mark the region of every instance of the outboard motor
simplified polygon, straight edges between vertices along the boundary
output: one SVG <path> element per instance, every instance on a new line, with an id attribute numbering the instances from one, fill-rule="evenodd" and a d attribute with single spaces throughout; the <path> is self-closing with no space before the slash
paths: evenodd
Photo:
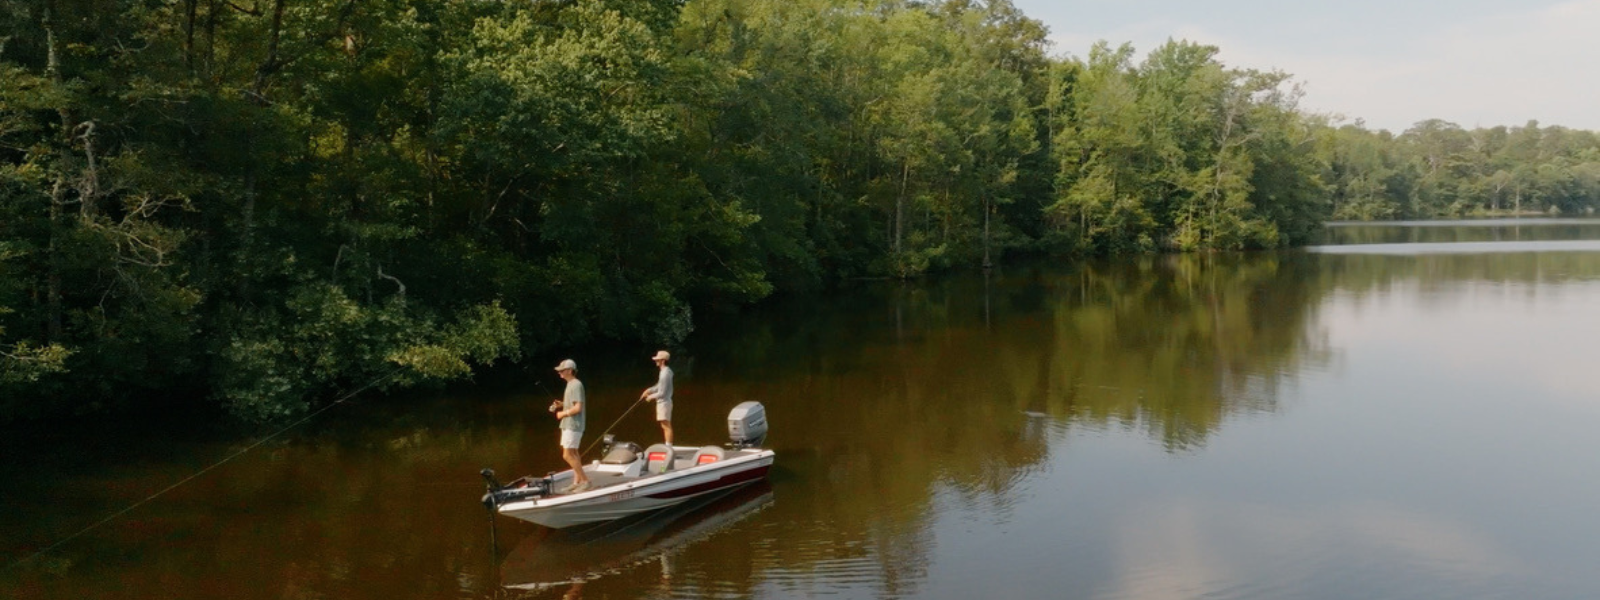
<path id="1" fill-rule="evenodd" d="M 746 401 L 735 406 L 729 414 L 728 422 L 731 445 L 736 448 L 741 448 L 757 446 L 763 443 L 768 429 L 768 422 L 764 407 L 761 403 L 754 401 Z"/>

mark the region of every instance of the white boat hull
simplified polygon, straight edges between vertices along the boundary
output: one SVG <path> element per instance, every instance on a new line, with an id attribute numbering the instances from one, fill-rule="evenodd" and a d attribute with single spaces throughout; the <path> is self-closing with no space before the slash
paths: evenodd
<path id="1" fill-rule="evenodd" d="M 628 482 L 574 494 L 554 496 L 510 502 L 497 507 L 500 514 L 556 529 L 609 521 L 673 506 L 703 495 L 723 491 L 759 480 L 766 476 L 775 456 L 771 450 L 761 450 L 726 460 L 639 478 Z"/>

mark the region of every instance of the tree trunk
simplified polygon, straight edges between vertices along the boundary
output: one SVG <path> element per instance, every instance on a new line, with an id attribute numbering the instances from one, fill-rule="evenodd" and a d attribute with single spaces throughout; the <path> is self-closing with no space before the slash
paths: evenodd
<path id="1" fill-rule="evenodd" d="M 244 199 L 241 212 L 242 223 L 239 244 L 235 261 L 237 282 L 236 291 L 241 301 L 249 297 L 251 278 L 249 264 L 253 242 L 254 216 L 256 200 L 256 167 L 252 162 L 245 175 Z"/>
<path id="2" fill-rule="evenodd" d="M 206 41 L 205 76 L 210 79 L 215 61 L 215 33 L 218 23 L 218 12 L 216 0 L 207 0 L 207 16 L 205 33 Z"/>
<path id="3" fill-rule="evenodd" d="M 46 46 L 47 55 L 46 74 L 53 80 L 59 80 L 59 56 L 54 26 L 53 14 L 54 2 L 47 0 L 44 4 L 41 19 L 41 25 L 46 35 Z"/>
<path id="4" fill-rule="evenodd" d="M 265 103 L 264 91 L 268 77 L 280 67 L 278 59 L 278 51 L 285 1 L 281 0 L 275 0 L 269 35 L 267 56 L 258 67 L 252 87 L 252 94 L 258 102 Z"/>
<path id="5" fill-rule="evenodd" d="M 983 203 L 984 209 L 983 256 L 983 262 L 982 267 L 989 270 L 992 266 L 990 250 L 990 222 L 992 210 L 989 197 L 985 194 Z"/>
<path id="6" fill-rule="evenodd" d="M 905 201 L 905 196 L 908 184 L 909 172 L 909 158 L 903 162 L 902 185 L 900 191 L 896 198 L 894 224 L 893 228 L 894 234 L 893 250 L 896 255 L 900 254 L 902 250 L 903 224 L 903 216 Z"/>
<path id="7" fill-rule="evenodd" d="M 49 211 L 49 237 L 47 253 L 48 268 L 46 297 L 47 309 L 47 342 L 52 343 L 57 342 L 62 337 L 62 313 L 60 251 L 61 224 L 60 220 L 66 187 L 65 177 L 59 174 L 52 190 Z"/>
<path id="8" fill-rule="evenodd" d="M 237 291 L 242 300 L 250 294 L 250 275 L 247 267 L 253 244 L 254 217 L 257 195 L 258 173 L 258 162 L 251 156 L 245 175 L 245 186 L 241 217 L 242 221 L 240 243 L 236 260 L 239 267 Z M 265 90 L 268 79 L 279 67 L 278 52 L 285 1 L 275 0 L 269 34 L 267 54 L 256 70 L 250 93 L 254 102 L 266 106 Z M 249 149 L 254 147 L 250 140 L 251 134 L 246 130 L 244 148 Z"/>
<path id="9" fill-rule="evenodd" d="M 64 172 L 67 149 L 61 152 L 62 160 L 58 162 L 55 182 L 52 188 L 49 213 L 47 257 L 48 271 L 46 279 L 47 329 L 47 342 L 57 342 L 62 337 L 61 258 L 61 217 L 67 189 L 66 176 Z M 59 84 L 61 80 L 58 41 L 54 27 L 54 1 L 48 0 L 44 3 L 41 21 L 42 26 L 45 31 L 47 57 L 46 74 L 53 83 Z M 60 133 L 68 150 L 70 149 L 73 120 L 70 109 L 63 104 L 56 109 L 60 118 Z"/>
<path id="10" fill-rule="evenodd" d="M 86 161 L 86 168 L 83 179 L 80 185 L 80 216 L 87 221 L 94 219 L 97 213 L 96 199 L 99 192 L 98 164 L 95 155 L 93 138 L 95 130 L 95 121 L 91 119 L 84 122 L 80 127 L 85 131 L 80 137 L 83 143 Z"/>
<path id="11" fill-rule="evenodd" d="M 185 18 L 184 31 L 185 39 L 183 49 L 185 65 L 191 77 L 195 74 L 193 51 L 198 0 L 185 0 Z"/>
<path id="12" fill-rule="evenodd" d="M 54 1 L 46 1 L 44 7 L 41 20 L 41 24 L 45 31 L 47 51 L 46 75 L 55 84 L 61 84 L 59 43 L 54 26 Z M 56 108 L 61 121 L 60 135 L 70 148 L 72 134 L 75 124 L 69 107 L 64 104 Z"/>

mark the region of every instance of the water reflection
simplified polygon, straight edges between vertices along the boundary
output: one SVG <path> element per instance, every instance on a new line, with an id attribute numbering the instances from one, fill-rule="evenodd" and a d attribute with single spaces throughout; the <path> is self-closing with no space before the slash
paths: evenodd
<path id="1" fill-rule="evenodd" d="M 1312 252 L 1326 254 L 1381 254 L 1404 255 L 1452 254 L 1591 252 L 1600 251 L 1600 241 L 1578 240 L 1552 240 L 1548 241 L 1485 242 L 1403 243 L 1382 243 L 1316 246 L 1307 249 Z"/>
<path id="2" fill-rule="evenodd" d="M 541 530 L 527 537 L 508 553 L 499 568 L 503 587 L 522 590 L 571 589 L 588 581 L 634 569 L 647 569 L 658 572 L 662 589 L 671 589 L 674 577 L 672 564 L 676 554 L 719 533 L 769 507 L 773 501 L 772 488 L 764 482 L 722 495 L 683 504 L 661 513 L 578 531 Z"/>
<path id="3" fill-rule="evenodd" d="M 937 457 L 927 462 L 964 481 L 983 471 L 982 460 L 1000 457 L 1006 471 L 1022 470 L 1039 459 L 1041 448 L 1016 446 L 1028 410 L 1087 427 L 1138 427 L 1175 451 L 1201 444 L 1229 413 L 1274 410 L 1274 391 L 1287 373 L 1328 360 L 1322 333 L 1310 329 L 1315 260 L 1295 255 L 1255 255 L 1158 257 L 1133 262 L 1097 263 L 1066 270 L 1044 267 L 1011 270 L 994 278 L 959 278 L 932 285 L 887 287 L 854 295 L 844 310 L 785 305 L 776 309 L 784 318 L 755 317 L 738 323 L 742 336 L 700 353 L 700 361 L 710 363 L 713 392 L 722 397 L 767 397 L 775 384 L 784 390 L 777 409 L 793 409 L 801 431 L 859 430 L 864 436 L 844 435 L 858 444 L 877 444 L 874 454 Z M 826 436 L 810 442 L 818 451 L 834 447 Z M 785 406 L 789 396 L 798 396 L 799 405 Z"/>
<path id="4" fill-rule="evenodd" d="M 1402 222 L 1388 223 L 1337 223 L 1325 229 L 1322 243 L 1332 245 L 1375 244 L 1429 244 L 1479 242 L 1527 242 L 1594 239 L 1600 236 L 1600 219 L 1495 219 L 1491 220 Z"/>
<path id="5" fill-rule="evenodd" d="M 724 440 L 726 409 L 747 398 L 766 402 L 778 457 L 768 491 L 590 534 L 558 534 L 501 518 L 494 549 L 475 471 L 488 464 L 509 476 L 558 468 L 540 373 L 512 374 L 511 392 L 475 391 L 356 404 L 208 475 L 25 568 L 0 573 L 0 597 L 35 598 L 815 597 L 1320 598 L 1420 596 L 1566 598 L 1596 589 L 1581 567 L 1599 559 L 1600 526 L 1584 517 L 1600 497 L 1600 484 L 1569 475 L 1600 469 L 1584 433 L 1599 425 L 1595 379 L 1583 377 L 1600 289 L 1600 253 L 1336 254 L 1289 252 L 1161 257 L 1067 265 L 1042 264 L 909 284 L 876 282 L 828 295 L 772 303 L 703 327 L 679 354 L 677 437 L 708 442 Z M 131 432 L 108 440 L 126 451 L 85 458 L 48 445 L 28 449 L 30 467 L 7 463 L 0 557 L 18 557 L 172 482 L 247 442 L 201 437 L 156 440 Z M 654 377 L 643 352 L 617 349 L 581 355 L 596 424 L 610 424 Z M 645 417 L 618 425 L 619 438 L 653 442 L 660 430 Z"/>
<path id="6" fill-rule="evenodd" d="M 1015 513 L 1042 499 L 1020 488 L 1048 466 L 1053 444 L 1070 431 L 1141 433 L 1169 453 L 1187 453 L 1201 448 L 1232 417 L 1277 411 L 1279 391 L 1301 371 L 1328 362 L 1326 335 L 1311 327 L 1315 261 L 1303 255 L 1159 257 L 1130 263 L 1098 263 L 1067 270 L 1045 266 L 1009 270 L 991 278 L 956 278 L 928 286 L 886 285 L 829 301 L 849 306 L 781 305 L 738 322 L 739 337 L 696 353 L 696 393 L 712 397 L 762 399 L 768 403 L 782 462 L 805 479 L 806 493 L 795 502 L 811 524 L 785 529 L 775 561 L 791 567 L 769 578 L 835 584 L 855 577 L 874 582 L 873 594 L 917 595 L 934 561 L 940 541 L 934 522 L 949 510 L 975 509 L 1001 526 L 1022 526 Z"/>

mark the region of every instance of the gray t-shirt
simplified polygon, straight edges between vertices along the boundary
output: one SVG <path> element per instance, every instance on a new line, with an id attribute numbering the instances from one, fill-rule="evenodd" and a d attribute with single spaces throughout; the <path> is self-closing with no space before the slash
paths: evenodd
<path id="1" fill-rule="evenodd" d="M 585 430 L 586 422 L 586 416 L 589 412 L 585 396 L 585 390 L 583 384 L 576 378 L 567 383 L 564 393 L 562 410 L 571 411 L 575 405 L 582 404 L 584 409 L 577 414 L 564 417 L 560 422 L 560 429 L 581 432 Z"/>
<path id="2" fill-rule="evenodd" d="M 673 372 L 670 367 L 663 366 L 660 370 L 658 385 L 651 387 L 647 397 L 658 402 L 671 402 L 673 398 Z"/>

